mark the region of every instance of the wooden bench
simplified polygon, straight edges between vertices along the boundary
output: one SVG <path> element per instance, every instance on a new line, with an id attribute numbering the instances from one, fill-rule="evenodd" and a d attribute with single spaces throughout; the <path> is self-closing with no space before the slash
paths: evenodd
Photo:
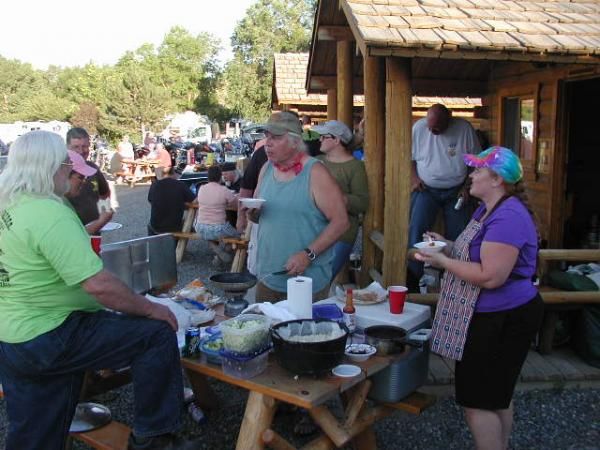
<path id="1" fill-rule="evenodd" d="M 113 420 L 108 424 L 100 428 L 88 432 L 78 433 L 70 433 L 71 438 L 82 442 L 97 450 L 127 450 L 129 437 L 131 432 L 131 428 L 124 424 Z"/>

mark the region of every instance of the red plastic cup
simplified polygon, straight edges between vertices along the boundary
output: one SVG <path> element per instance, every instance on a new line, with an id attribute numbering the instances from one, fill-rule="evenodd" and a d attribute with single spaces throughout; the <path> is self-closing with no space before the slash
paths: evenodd
<path id="1" fill-rule="evenodd" d="M 91 236 L 91 244 L 92 248 L 97 255 L 100 255 L 101 247 L 101 236 Z"/>
<path id="2" fill-rule="evenodd" d="M 403 286 L 389 286 L 388 289 L 388 295 L 389 299 L 390 311 L 393 314 L 402 314 L 407 294 L 407 288 Z"/>

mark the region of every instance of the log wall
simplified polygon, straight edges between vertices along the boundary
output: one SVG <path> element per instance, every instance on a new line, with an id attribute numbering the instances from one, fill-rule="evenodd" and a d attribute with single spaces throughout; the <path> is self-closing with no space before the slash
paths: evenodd
<path id="1" fill-rule="evenodd" d="M 535 94 L 537 111 L 535 123 L 536 131 L 534 136 L 537 158 L 532 164 L 524 166 L 524 180 L 530 203 L 537 217 L 541 238 L 548 242 L 549 247 L 561 248 L 563 239 L 564 203 L 564 188 L 565 166 L 567 153 L 566 132 L 564 122 L 565 114 L 562 107 L 561 82 L 580 78 L 579 66 L 551 67 L 537 67 L 529 63 L 503 65 L 494 70 L 494 74 L 489 86 L 491 94 L 484 99 L 484 104 L 488 106 L 488 120 L 483 122 L 481 128 L 486 131 L 492 145 L 500 142 L 501 104 L 503 96 L 507 93 L 531 90 Z M 538 163 L 542 156 L 547 159 L 547 165 L 542 170 Z"/>

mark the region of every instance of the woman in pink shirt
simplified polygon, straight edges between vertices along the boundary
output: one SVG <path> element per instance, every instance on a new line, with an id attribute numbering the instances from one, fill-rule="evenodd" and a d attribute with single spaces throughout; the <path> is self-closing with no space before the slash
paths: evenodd
<path id="1" fill-rule="evenodd" d="M 202 240 L 213 241 L 218 240 L 224 237 L 238 237 L 240 233 L 226 220 L 226 208 L 237 209 L 237 197 L 235 193 L 224 186 L 220 184 L 222 173 L 220 166 L 213 165 L 208 170 L 208 183 L 200 187 L 197 197 L 198 205 L 198 210 L 196 220 L 196 229 Z M 217 255 L 223 259 L 217 251 Z"/>

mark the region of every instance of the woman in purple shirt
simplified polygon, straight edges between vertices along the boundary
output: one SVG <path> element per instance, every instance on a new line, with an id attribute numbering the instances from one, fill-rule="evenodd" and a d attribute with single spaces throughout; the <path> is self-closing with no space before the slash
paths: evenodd
<path id="1" fill-rule="evenodd" d="M 469 194 L 480 199 L 481 204 L 465 229 L 455 242 L 449 242 L 444 253 L 425 254 L 419 251 L 417 259 L 445 269 L 439 300 L 433 325 L 431 344 L 432 351 L 455 360 L 455 386 L 457 403 L 462 406 L 477 449 L 507 449 L 513 421 L 512 397 L 517 378 L 542 319 L 543 303 L 531 279 L 535 275 L 538 244 L 538 233 L 520 181 L 523 173 L 520 161 L 511 150 L 501 147 L 492 147 L 477 155 L 464 155 L 465 164 L 476 168 L 470 176 L 472 183 Z M 428 232 L 435 239 L 443 239 L 439 234 Z"/>

